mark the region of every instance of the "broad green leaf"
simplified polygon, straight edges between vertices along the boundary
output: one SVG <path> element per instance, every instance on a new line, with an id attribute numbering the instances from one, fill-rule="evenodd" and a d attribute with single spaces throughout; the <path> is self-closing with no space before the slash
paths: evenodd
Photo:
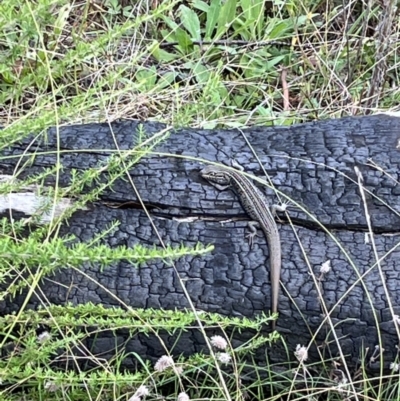
<path id="1" fill-rule="evenodd" d="M 178 29 L 179 27 L 179 25 L 174 21 L 168 17 L 164 15 L 162 15 L 160 16 L 170 29 L 174 31 Z"/>
<path id="2" fill-rule="evenodd" d="M 237 0 L 226 0 L 225 4 L 223 5 L 219 14 L 218 22 L 217 37 L 218 37 L 227 31 L 227 30 L 231 25 L 234 21 L 236 12 Z"/>
<path id="3" fill-rule="evenodd" d="M 193 69 L 193 73 L 197 82 L 205 84 L 209 79 L 210 75 L 210 71 L 202 64 L 198 63 L 197 62 Z"/>
<path id="4" fill-rule="evenodd" d="M 262 106 L 258 106 L 257 105 L 256 110 L 260 116 L 271 117 L 274 115 L 274 114 L 270 107 L 266 108 Z"/>
<path id="5" fill-rule="evenodd" d="M 192 40 L 196 41 L 200 41 L 201 40 L 200 29 L 200 22 L 198 17 L 196 13 L 185 5 L 181 5 L 179 8 L 181 20 L 182 24 L 191 35 Z"/>
<path id="6" fill-rule="evenodd" d="M 141 88 L 143 88 L 147 91 L 152 90 L 157 80 L 157 73 L 154 66 L 153 67 L 147 68 L 140 68 L 137 72 L 136 74 L 136 78 Z"/>
<path id="7" fill-rule="evenodd" d="M 162 90 L 162 89 L 170 87 L 171 85 L 175 80 L 179 73 L 170 71 L 164 74 L 159 78 L 159 82 L 157 83 L 156 90 Z"/>
<path id="8" fill-rule="evenodd" d="M 252 18 L 251 10 L 252 4 L 252 0 L 241 0 L 240 3 L 240 4 L 242 11 L 242 15 L 246 21 L 253 19 Z"/>
<path id="9" fill-rule="evenodd" d="M 160 49 L 158 41 L 153 41 L 153 42 L 148 48 L 149 53 L 153 55 L 157 61 L 162 62 L 169 62 L 173 61 L 180 56 L 177 55 L 179 54 L 173 54 L 168 52 L 163 49 Z"/>
<path id="10" fill-rule="evenodd" d="M 272 59 L 268 60 L 266 63 L 266 71 L 272 70 L 272 66 L 273 67 L 277 64 L 281 62 L 286 56 L 284 55 L 279 55 L 281 56 L 277 56 Z"/>
<path id="11" fill-rule="evenodd" d="M 157 54 L 154 55 L 157 60 L 163 62 L 171 62 L 175 60 L 179 57 L 178 54 L 174 53 L 170 53 L 163 49 L 159 49 Z"/>
<path id="12" fill-rule="evenodd" d="M 265 1 L 263 0 L 240 0 L 240 4 L 242 11 L 242 15 L 246 21 L 249 21 L 254 22 L 260 19 L 263 19 L 263 12 Z"/>
<path id="13" fill-rule="evenodd" d="M 308 22 L 312 19 L 315 18 L 313 17 L 319 14 L 311 14 L 309 15 L 303 15 L 296 18 L 296 26 L 298 27 L 302 26 Z"/>
<path id="14" fill-rule="evenodd" d="M 4 81 L 9 84 L 14 82 L 15 80 L 13 75 L 8 71 L 0 71 L 0 75 L 3 81 Z"/>
<path id="15" fill-rule="evenodd" d="M 59 9 L 57 18 L 54 23 L 54 32 L 57 36 L 61 34 L 65 27 L 68 18 L 69 18 L 72 7 L 70 4 L 66 4 Z"/>
<path id="16" fill-rule="evenodd" d="M 216 125 L 217 127 L 217 122 L 215 121 L 208 121 L 204 122 L 201 126 L 201 128 L 211 130 L 211 129 L 215 129 Z"/>
<path id="17" fill-rule="evenodd" d="M 269 34 L 268 37 L 270 39 L 274 39 L 281 38 L 285 35 L 287 31 L 293 29 L 293 24 L 291 20 L 284 20 L 279 22 L 276 20 L 276 25 L 271 29 Z"/>
<path id="18" fill-rule="evenodd" d="M 162 37 L 164 42 L 169 42 L 169 43 L 177 41 L 175 33 L 175 29 L 174 31 L 172 31 L 165 29 L 161 29 L 160 32 L 160 37 Z"/>
<path id="19" fill-rule="evenodd" d="M 263 36 L 263 34 L 266 29 L 267 22 L 264 16 L 265 12 L 265 3 L 263 0 L 259 0 L 257 6 L 255 8 L 257 15 L 255 21 L 256 21 L 255 26 L 255 35 L 260 41 Z"/>
<path id="20" fill-rule="evenodd" d="M 183 29 L 179 28 L 176 31 L 176 37 L 179 44 L 179 45 L 184 52 L 187 52 L 189 48 L 192 44 L 192 41 L 187 33 Z"/>
<path id="21" fill-rule="evenodd" d="M 194 0 L 192 4 L 194 8 L 207 13 L 210 7 L 211 6 L 207 3 L 201 0 Z"/>
<path id="22" fill-rule="evenodd" d="M 210 40 L 213 32 L 216 27 L 216 24 L 218 20 L 221 9 L 221 0 L 211 0 L 211 2 L 207 15 L 206 27 L 205 38 L 206 40 Z"/>

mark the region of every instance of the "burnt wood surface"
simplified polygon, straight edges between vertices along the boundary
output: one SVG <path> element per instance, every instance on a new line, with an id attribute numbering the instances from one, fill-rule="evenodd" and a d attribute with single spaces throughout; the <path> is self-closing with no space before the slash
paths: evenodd
<path id="1" fill-rule="evenodd" d="M 287 127 L 255 127 L 242 130 L 204 130 L 184 129 L 172 130 L 168 139 L 156 147 L 153 154 L 141 160 L 129 173 L 164 242 L 171 245 L 204 243 L 214 244 L 215 250 L 206 256 L 183 258 L 175 262 L 175 267 L 184 281 L 196 309 L 228 315 L 252 317 L 270 310 L 271 301 L 268 250 L 264 236 L 256 237 L 252 250 L 245 239 L 247 218 L 233 191 L 219 191 L 202 179 L 199 171 L 205 164 L 192 158 L 225 163 L 235 158 L 250 174 L 266 179 L 244 138 L 251 143 L 276 189 L 304 207 L 315 219 L 297 207 L 290 208 L 291 225 L 283 215 L 278 223 L 282 244 L 282 270 L 277 327 L 291 351 L 299 344 L 307 345 L 316 329 L 320 328 L 310 351 L 310 359 L 318 357 L 317 347 L 328 344 L 332 357 L 338 353 L 330 325 L 323 324 L 324 316 L 318 292 L 321 293 L 347 361 L 354 364 L 366 348 L 373 349 L 378 343 L 378 330 L 382 336 L 386 367 L 394 360 L 399 340 L 384 285 L 388 290 L 394 313 L 400 315 L 400 268 L 399 233 L 400 189 L 398 184 L 400 167 L 400 118 L 381 115 L 315 122 Z M 41 283 L 42 294 L 31 298 L 29 308 L 36 308 L 43 299 L 56 304 L 91 302 L 119 306 L 118 298 L 131 307 L 178 309 L 189 307 L 173 267 L 158 261 L 136 268 L 125 262 L 102 269 L 95 266 L 80 267 L 94 282 L 75 270 L 65 269 Z M 110 246 L 140 244 L 161 245 L 128 180 L 120 179 L 86 210 L 76 212 L 62 228 L 60 235 L 72 233 L 81 241 L 89 241 L 115 220 L 122 222 L 118 230 L 103 241 Z M 94 124 L 63 127 L 59 129 L 62 169 L 59 186 L 69 185 L 71 169 L 85 170 L 107 160 L 116 146 L 123 150 L 132 149 L 139 126 L 150 136 L 165 129 L 165 125 L 149 122 L 121 121 L 110 124 Z M 56 162 L 57 132 L 53 129 L 44 136 L 30 137 L 4 150 L 0 163 L 1 174 L 12 174 L 20 159 L 7 156 L 23 154 L 29 145 L 31 152 L 46 151 L 22 172 L 20 178 L 38 173 Z M 165 354 L 157 339 L 143 336 L 126 341 L 125 334 L 120 334 L 119 341 L 145 358 L 156 358 Z M 366 241 L 367 225 L 354 167 L 362 172 L 378 256 L 382 270 L 380 275 L 372 243 Z M 200 333 L 188 331 L 181 336 L 174 349 L 174 355 L 199 351 L 204 345 Z M 0 303 L 0 314 L 17 311 L 25 298 L 22 294 Z M 286 350 L 279 345 L 266 349 L 272 361 L 287 360 Z M 105 334 L 93 347 L 102 351 L 115 349 L 115 340 Z M 316 281 L 321 265 L 329 259 L 333 268 L 320 282 Z M 261 187 L 272 203 L 277 201 L 274 190 Z M 166 344 L 172 344 L 175 339 L 165 335 Z M 101 180 L 108 180 L 106 171 Z"/>

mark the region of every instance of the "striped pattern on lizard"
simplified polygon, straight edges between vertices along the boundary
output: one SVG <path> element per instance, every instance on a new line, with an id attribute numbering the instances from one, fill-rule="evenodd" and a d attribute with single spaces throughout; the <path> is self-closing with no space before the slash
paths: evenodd
<path id="1" fill-rule="evenodd" d="M 220 190 L 224 190 L 228 188 L 233 188 L 247 214 L 254 220 L 248 224 L 251 232 L 247 236 L 252 247 L 253 239 L 257 232 L 256 227 L 260 227 L 264 233 L 269 247 L 271 276 L 272 298 L 272 312 L 276 313 L 278 310 L 279 285 L 281 268 L 281 248 L 280 237 L 277 225 L 274 218 L 276 211 L 285 211 L 287 207 L 286 203 L 282 205 L 270 205 L 262 192 L 245 176 L 239 170 L 222 166 L 210 165 L 201 170 L 200 175 L 215 187 Z M 275 321 L 272 321 L 272 328 L 275 329 Z M 238 167 L 237 163 L 233 166 Z"/>

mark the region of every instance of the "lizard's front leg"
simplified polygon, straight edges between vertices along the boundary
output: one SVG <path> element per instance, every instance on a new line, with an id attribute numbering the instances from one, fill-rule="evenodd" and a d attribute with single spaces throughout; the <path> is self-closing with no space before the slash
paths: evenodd
<path id="1" fill-rule="evenodd" d="M 250 231 L 251 232 L 244 237 L 247 239 L 248 239 L 248 242 L 251 249 L 253 245 L 253 243 L 254 237 L 258 235 L 259 236 L 261 236 L 257 234 L 257 228 L 260 228 L 260 226 L 259 222 L 255 221 L 252 221 L 248 222 L 248 227 Z"/>

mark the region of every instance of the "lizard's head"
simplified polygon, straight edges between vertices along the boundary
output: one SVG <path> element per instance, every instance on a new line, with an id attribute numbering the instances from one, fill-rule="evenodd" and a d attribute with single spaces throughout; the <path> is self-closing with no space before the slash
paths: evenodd
<path id="1" fill-rule="evenodd" d="M 200 171 L 201 176 L 211 183 L 212 184 L 217 184 L 222 186 L 226 186 L 230 185 L 230 176 L 227 170 L 226 170 L 221 167 L 216 166 L 212 165 L 209 165 Z"/>

